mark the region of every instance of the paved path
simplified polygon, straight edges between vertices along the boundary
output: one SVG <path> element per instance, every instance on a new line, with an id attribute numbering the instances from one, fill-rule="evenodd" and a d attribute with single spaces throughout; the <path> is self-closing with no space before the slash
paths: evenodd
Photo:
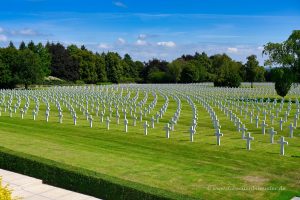
<path id="1" fill-rule="evenodd" d="M 2 185 L 9 184 L 9 188 L 13 190 L 12 195 L 15 197 L 22 197 L 23 200 L 99 200 L 99 199 L 71 191 L 55 187 L 45 184 L 43 184 L 41 180 L 27 176 L 12 172 L 0 169 L 0 175 L 2 178 Z"/>

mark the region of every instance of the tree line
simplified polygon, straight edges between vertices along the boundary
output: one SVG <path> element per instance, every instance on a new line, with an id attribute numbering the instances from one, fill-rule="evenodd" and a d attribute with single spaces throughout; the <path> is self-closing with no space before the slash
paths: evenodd
<path id="1" fill-rule="evenodd" d="M 265 71 L 264 67 L 260 66 L 255 55 L 248 56 L 246 64 L 235 61 L 225 54 L 218 54 L 210 56 L 203 52 L 201 54 L 196 52 L 194 55 L 184 55 L 170 62 L 157 59 L 152 59 L 147 62 L 133 61 L 130 55 L 126 54 L 123 58 L 117 53 L 113 52 L 101 53 L 95 53 L 86 49 L 85 46 L 78 47 L 74 44 L 66 47 L 59 43 L 48 43 L 44 45 L 41 43 L 36 44 L 32 41 L 26 44 L 23 41 L 17 49 L 11 41 L 6 48 L 0 48 L 0 87 L 5 88 L 11 88 L 18 84 L 24 84 L 26 88 L 31 84 L 38 84 L 43 83 L 44 77 L 51 75 L 69 82 L 94 84 L 103 82 L 122 83 L 130 82 L 145 83 L 191 83 L 211 81 L 220 86 L 238 87 L 241 81 L 265 81 Z"/>
<path id="2" fill-rule="evenodd" d="M 238 87 L 242 81 L 250 82 L 275 81 L 275 85 L 282 90 L 289 89 L 292 82 L 299 82 L 300 74 L 299 57 L 300 35 L 300 31 L 294 31 L 288 39 L 282 43 L 269 43 L 265 45 L 262 53 L 269 57 L 265 64 L 268 66 L 277 66 L 269 70 L 260 65 L 255 55 L 248 56 L 245 63 L 239 62 L 234 60 L 225 54 L 219 54 L 208 56 L 205 52 L 199 53 L 197 52 L 193 55 L 184 55 L 169 62 L 157 59 L 152 59 L 147 62 L 134 61 L 127 53 L 122 57 L 116 52 L 99 53 L 90 51 L 84 46 L 79 47 L 75 45 L 70 45 L 66 47 L 59 43 L 36 44 L 32 41 L 27 44 L 23 42 L 17 48 L 11 41 L 7 47 L 0 48 L 0 88 L 12 88 L 19 84 L 24 84 L 26 89 L 30 84 L 42 84 L 46 76 L 53 76 L 71 83 L 83 83 L 94 84 L 106 82 L 117 83 L 127 83 L 131 82 L 142 83 L 182 83 L 213 82 L 215 86 Z M 285 95 L 285 92 L 277 90 L 281 95 Z"/>

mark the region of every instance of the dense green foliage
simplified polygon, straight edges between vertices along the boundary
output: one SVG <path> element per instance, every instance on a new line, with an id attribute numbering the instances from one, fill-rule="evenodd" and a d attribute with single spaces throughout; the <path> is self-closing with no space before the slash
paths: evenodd
<path id="1" fill-rule="evenodd" d="M 0 88 L 11 88 L 18 84 L 24 84 L 26 88 L 29 84 L 36 84 L 49 83 L 43 79 L 49 75 L 59 78 L 67 82 L 82 83 L 89 83 L 93 84 L 102 82 L 121 83 L 135 82 L 142 83 L 192 83 L 210 81 L 219 86 L 238 87 L 241 81 L 264 81 L 264 75 L 265 71 L 263 67 L 259 67 L 255 55 L 250 56 L 251 62 L 255 64 L 255 79 L 252 79 L 254 71 L 248 70 L 249 63 L 243 64 L 233 60 L 226 54 L 209 56 L 203 52 L 200 54 L 196 52 L 194 55 L 184 55 L 171 62 L 155 59 L 150 60 L 147 62 L 133 61 L 129 54 L 125 54 L 123 58 L 117 53 L 113 52 L 101 53 L 95 53 L 86 49 L 85 46 L 78 47 L 74 44 L 66 47 L 59 43 L 47 43 L 44 47 L 41 43 L 35 44 L 31 41 L 26 45 L 23 41 L 17 49 L 11 41 L 7 48 L 0 48 Z"/>
<path id="2" fill-rule="evenodd" d="M 275 82 L 275 88 L 279 96 L 285 96 L 289 90 L 293 82 L 299 83 L 300 79 L 300 30 L 294 30 L 287 40 L 281 43 L 267 43 L 264 47 L 263 54 L 267 55 L 268 59 L 265 61 L 265 65 L 275 66 L 281 69 L 276 69 L 272 71 L 269 75 Z"/>
<path id="3" fill-rule="evenodd" d="M 263 81 L 264 79 L 265 78 L 261 75 L 264 73 L 264 69 L 261 69 L 263 68 L 259 66 L 259 62 L 257 60 L 255 55 L 250 55 L 252 56 L 247 57 L 247 61 L 245 65 L 246 79 L 247 81 L 251 82 L 251 86 L 253 89 L 253 82 L 256 81 Z"/>

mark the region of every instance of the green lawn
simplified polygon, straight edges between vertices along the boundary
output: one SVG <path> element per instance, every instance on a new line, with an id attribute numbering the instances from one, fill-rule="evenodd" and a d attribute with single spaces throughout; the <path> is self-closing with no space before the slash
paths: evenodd
<path id="1" fill-rule="evenodd" d="M 169 105 L 166 113 L 153 130 L 149 128 L 147 137 L 143 133 L 142 122 L 137 122 L 137 126 L 133 128 L 131 118 L 128 118 L 129 122 L 128 133 L 124 132 L 123 120 L 120 120 L 120 125 L 116 125 L 115 119 L 111 120 L 110 131 L 106 130 L 105 123 L 100 123 L 98 118 L 93 114 L 94 119 L 93 128 L 89 127 L 88 121 L 82 116 L 82 112 L 77 111 L 78 119 L 77 126 L 73 126 L 71 116 L 64 107 L 64 116 L 62 124 L 58 123 L 57 110 L 54 104 L 51 104 L 50 122 L 46 123 L 44 118 L 45 106 L 41 101 L 39 116 L 36 121 L 32 120 L 31 113 L 34 103 L 30 103 L 31 108 L 22 120 L 18 111 L 11 119 L 3 110 L 0 119 L 0 142 L 1 146 L 12 150 L 45 158 L 94 171 L 127 180 L 185 195 L 201 199 L 289 199 L 294 196 L 300 196 L 300 132 L 298 128 L 294 133 L 295 138 L 288 138 L 287 122 L 283 132 L 278 131 L 278 125 L 273 125 L 279 134 L 275 136 L 275 141 L 279 140 L 280 135 L 284 135 L 289 144 L 286 148 L 286 156 L 279 155 L 280 149 L 279 144 L 269 144 L 269 134 L 261 135 L 261 129 L 255 129 L 254 123 L 247 126 L 255 139 L 251 145 L 251 151 L 246 151 L 246 141 L 241 139 L 241 134 L 237 132 L 233 124 L 217 107 L 213 107 L 217 114 L 222 126 L 221 132 L 225 134 L 221 139 L 221 146 L 217 146 L 213 128 L 211 120 L 207 112 L 200 104 L 196 103 L 198 112 L 198 120 L 197 133 L 194 138 L 194 144 L 189 141 L 189 128 L 193 111 L 185 99 L 181 99 L 182 109 L 179 121 L 174 131 L 170 133 L 170 139 L 166 139 L 163 128 L 176 111 L 176 102 L 169 96 Z M 164 99 L 159 95 L 157 104 L 153 112 L 145 118 L 149 121 L 150 117 L 163 105 Z M 150 104 L 154 97 L 150 93 L 146 105 Z M 143 92 L 140 93 L 138 101 L 143 100 Z M 21 106 L 25 105 L 23 98 Z M 246 121 L 241 115 L 241 121 Z"/>

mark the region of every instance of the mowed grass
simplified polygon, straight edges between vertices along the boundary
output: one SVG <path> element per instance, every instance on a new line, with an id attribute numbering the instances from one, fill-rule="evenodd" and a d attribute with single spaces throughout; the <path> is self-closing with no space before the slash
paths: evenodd
<path id="1" fill-rule="evenodd" d="M 182 109 L 179 121 L 175 128 L 170 134 L 170 139 L 166 139 L 163 128 L 176 111 L 176 102 L 169 96 L 170 102 L 166 113 L 154 129 L 148 128 L 148 136 L 144 136 L 143 123 L 138 121 L 136 127 L 132 127 L 132 120 L 127 112 L 129 122 L 128 133 L 124 133 L 123 116 L 121 111 L 120 125 L 116 124 L 115 118 L 111 118 L 110 130 L 106 130 L 105 122 L 99 123 L 99 117 L 94 116 L 93 128 L 89 128 L 89 123 L 78 109 L 77 111 L 78 119 L 77 126 L 73 126 L 73 120 L 67 109 L 63 106 L 63 124 L 58 123 L 57 110 L 51 103 L 50 121 L 46 124 L 44 115 L 45 105 L 41 102 L 39 115 L 36 121 L 32 120 L 31 112 L 34 104 L 30 104 L 30 108 L 23 121 L 20 117 L 19 110 L 11 119 L 6 111 L 0 118 L 0 136 L 1 146 L 20 152 L 37 156 L 102 173 L 107 175 L 182 194 L 201 199 L 289 199 L 294 196 L 300 195 L 300 131 L 296 130 L 293 138 L 287 138 L 289 122 L 284 124 L 284 131 L 280 132 L 274 127 L 279 133 L 275 137 L 275 141 L 279 140 L 280 135 L 284 135 L 289 144 L 286 148 L 286 156 L 279 155 L 280 149 L 279 144 L 270 144 L 268 134 L 262 136 L 260 128 L 256 129 L 254 123 L 247 126 L 255 139 L 251 144 L 251 151 L 246 151 L 246 141 L 241 139 L 241 135 L 233 124 L 218 108 L 214 107 L 222 126 L 221 132 L 225 134 L 221 139 L 221 146 L 217 146 L 211 119 L 205 109 L 195 101 L 198 112 L 198 120 L 197 133 L 192 144 L 189 140 L 189 128 L 192 116 L 191 106 L 182 98 Z M 142 118 L 150 123 L 150 117 L 164 104 L 164 99 L 159 95 L 157 104 L 154 111 L 149 116 Z M 146 105 L 153 101 L 153 97 L 150 93 Z M 244 117 L 240 115 L 241 121 L 249 123 Z M 143 99 L 143 93 L 140 93 L 139 100 Z M 23 98 L 21 106 L 25 105 Z M 289 121 L 293 121 L 290 116 Z"/>

